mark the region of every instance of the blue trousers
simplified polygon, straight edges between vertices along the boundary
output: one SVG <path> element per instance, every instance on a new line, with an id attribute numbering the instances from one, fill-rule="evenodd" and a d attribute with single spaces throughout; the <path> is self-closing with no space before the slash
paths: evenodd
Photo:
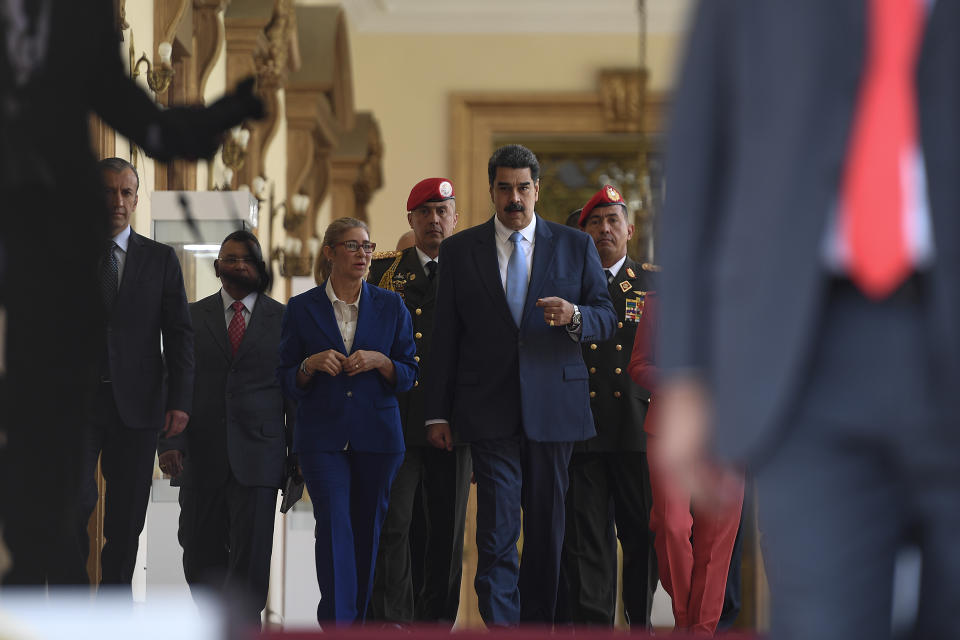
<path id="1" fill-rule="evenodd" d="M 565 496 L 568 485 L 568 466 L 573 447 L 573 442 L 537 442 L 520 435 L 510 438 L 470 442 L 474 473 L 477 483 L 477 529 L 478 565 L 475 583 L 481 616 L 488 626 L 514 626 L 521 622 L 552 624 L 556 607 L 562 545 L 565 528 Z M 522 525 L 524 537 L 522 562 L 516 548 L 521 531 L 521 507 L 523 512 Z"/>
<path id="2" fill-rule="evenodd" d="M 321 595 L 317 610 L 318 621 L 322 624 L 332 620 L 339 626 L 362 622 L 369 601 L 373 582 L 373 575 L 381 527 L 387 511 L 391 484 L 403 460 L 403 453 L 368 453 L 349 450 L 333 452 L 299 452 L 299 461 L 313 507 L 316 524 L 315 558 L 318 583 Z"/>

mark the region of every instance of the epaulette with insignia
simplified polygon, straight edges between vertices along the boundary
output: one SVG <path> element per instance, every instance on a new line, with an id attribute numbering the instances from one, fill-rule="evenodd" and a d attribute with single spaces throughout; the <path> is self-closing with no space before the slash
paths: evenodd
<path id="1" fill-rule="evenodd" d="M 643 270 L 651 272 L 661 272 L 661 266 L 651 263 L 644 263 L 640 266 Z"/>
<path id="2" fill-rule="evenodd" d="M 391 258 L 395 258 L 401 255 L 403 251 L 379 251 L 372 254 L 372 260 L 377 260 Z"/>

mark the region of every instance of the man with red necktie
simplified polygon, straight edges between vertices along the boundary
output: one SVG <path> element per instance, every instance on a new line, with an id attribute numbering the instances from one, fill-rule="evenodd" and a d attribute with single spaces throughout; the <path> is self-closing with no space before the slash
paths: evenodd
<path id="1" fill-rule="evenodd" d="M 178 537 L 183 550 L 184 575 L 188 583 L 225 591 L 242 624 L 256 629 L 267 599 L 278 488 L 282 485 L 293 426 L 293 407 L 283 398 L 276 375 L 283 305 L 267 295 L 271 279 L 257 237 L 245 229 L 230 233 L 222 243 L 214 268 L 222 290 L 189 305 L 195 335 L 194 348 L 197 374 L 194 389 L 194 410 L 185 431 L 178 437 L 160 440 L 160 469 L 175 478 L 180 487 L 179 502 L 181 507 Z"/>
<path id="2" fill-rule="evenodd" d="M 722 500 L 730 497 L 703 481 L 710 449 L 725 460 L 748 463 L 756 474 L 766 563 L 773 601 L 772 638 L 889 638 L 896 554 L 906 545 L 917 545 L 924 560 L 915 633 L 922 638 L 956 637 L 952 614 L 960 604 L 960 555 L 953 547 L 960 520 L 960 431 L 955 423 L 960 381 L 960 139 L 960 92 L 955 77 L 960 57 L 960 3 L 955 0 L 707 0 L 700 4 L 674 106 L 667 170 L 671 187 L 663 217 L 662 245 L 659 424 L 667 463 L 697 492 Z"/>

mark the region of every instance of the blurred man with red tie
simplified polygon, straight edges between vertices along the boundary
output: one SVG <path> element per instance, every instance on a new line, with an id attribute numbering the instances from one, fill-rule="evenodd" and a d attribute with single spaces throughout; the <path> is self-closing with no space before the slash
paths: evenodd
<path id="1" fill-rule="evenodd" d="M 665 456 L 681 477 L 703 494 L 707 451 L 712 446 L 723 458 L 750 463 L 756 472 L 773 605 L 772 638 L 885 638 L 891 635 L 892 584 L 897 551 L 913 541 L 924 559 L 916 635 L 925 638 L 956 637 L 953 615 L 960 603 L 960 557 L 954 542 L 960 521 L 960 432 L 955 424 L 960 380 L 960 150 L 960 96 L 954 74 L 960 59 L 960 4 L 954 0 L 877 0 L 796 2 L 792 0 L 709 0 L 700 4 L 675 102 L 668 165 L 670 196 L 663 216 L 659 411 Z M 722 481 L 708 491 L 723 500 Z"/>

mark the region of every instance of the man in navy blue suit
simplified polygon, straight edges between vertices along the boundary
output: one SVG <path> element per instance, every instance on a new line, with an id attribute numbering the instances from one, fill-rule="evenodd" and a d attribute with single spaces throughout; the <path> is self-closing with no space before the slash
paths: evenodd
<path id="1" fill-rule="evenodd" d="M 597 252 L 589 235 L 542 219 L 533 211 L 539 195 L 539 164 L 533 152 L 516 144 L 497 149 L 487 164 L 490 192 L 496 215 L 486 223 L 454 235 L 442 243 L 432 361 L 426 366 L 426 409 L 428 440 L 436 447 L 452 449 L 454 428 L 461 441 L 470 442 L 478 493 L 477 522 L 478 569 L 475 584 L 482 618 L 490 626 L 509 626 L 524 622 L 552 623 L 556 603 L 560 553 L 564 534 L 564 499 L 568 483 L 567 469 L 574 443 L 596 435 L 588 397 L 588 374 L 578 343 L 605 340 L 615 333 L 616 319 Z M 522 566 L 515 547 L 521 531 L 521 507 L 523 511 L 524 554 Z"/>

